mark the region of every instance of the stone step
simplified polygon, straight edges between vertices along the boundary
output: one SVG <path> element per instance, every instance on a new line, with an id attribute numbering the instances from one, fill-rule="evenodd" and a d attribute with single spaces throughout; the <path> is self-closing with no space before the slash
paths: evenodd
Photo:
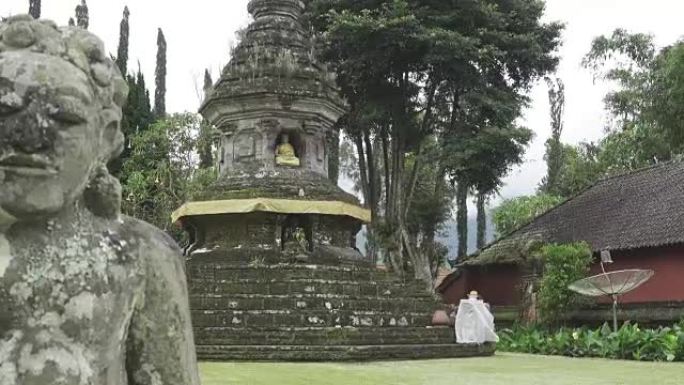
<path id="1" fill-rule="evenodd" d="M 422 312 L 431 314 L 436 310 L 442 307 L 438 302 L 430 298 L 402 298 L 367 296 L 354 297 L 346 296 L 300 294 L 295 296 L 290 295 L 226 294 L 190 294 L 190 307 L 194 310 L 294 310 L 298 309 L 321 310 L 349 310 L 368 311 L 372 310 L 397 312 L 402 311 Z"/>
<path id="2" fill-rule="evenodd" d="M 453 328 L 448 327 L 410 327 L 400 328 L 378 327 L 365 327 L 361 328 L 347 327 L 343 328 L 325 327 L 302 328 L 298 327 L 264 328 L 214 327 L 194 328 L 195 339 L 198 344 L 207 345 L 335 345 L 374 345 L 391 344 L 395 345 L 412 344 L 441 344 L 455 341 Z"/>
<path id="3" fill-rule="evenodd" d="M 187 273 L 190 278 L 221 280 L 253 279 L 266 280 L 312 279 L 358 281 L 395 282 L 401 282 L 394 275 L 371 268 L 364 268 L 333 266 L 289 264 L 279 264 L 260 266 L 218 263 L 195 263 L 188 266 Z"/>
<path id="4" fill-rule="evenodd" d="M 426 327 L 432 325 L 432 314 L 411 312 L 407 311 L 399 312 L 333 310 L 305 310 L 262 310 L 244 311 L 222 310 L 191 310 L 193 326 L 198 327 L 222 327 L 227 326 L 249 328 L 274 327 L 281 326 L 304 327 L 334 327 L 338 326 L 345 327 Z"/>
<path id="5" fill-rule="evenodd" d="M 309 294 L 313 293 L 322 294 L 347 295 L 352 297 L 369 296 L 389 297 L 396 298 L 407 297 L 432 298 L 432 295 L 422 288 L 421 283 L 403 284 L 394 282 L 385 284 L 370 282 L 335 280 L 302 279 L 288 280 L 275 280 L 267 281 L 252 279 L 224 280 L 215 280 L 203 278 L 199 279 L 189 279 L 190 294 L 257 294 L 272 295 L 295 294 Z"/>
<path id="6" fill-rule="evenodd" d="M 325 345 L 197 345 L 198 359 L 206 361 L 309 361 L 315 362 L 326 361 L 362 361 L 426 359 L 489 356 L 493 355 L 495 350 L 495 344 L 474 345 L 458 344 L 452 344 L 382 345 L 339 346 Z"/>

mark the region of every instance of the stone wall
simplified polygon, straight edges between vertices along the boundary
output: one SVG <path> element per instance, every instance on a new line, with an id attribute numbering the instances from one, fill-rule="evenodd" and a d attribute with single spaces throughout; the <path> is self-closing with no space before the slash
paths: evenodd
<path id="1" fill-rule="evenodd" d="M 314 257 L 316 264 L 272 263 L 282 259 L 275 251 L 262 251 L 251 259 L 247 251 L 232 252 L 218 251 L 195 254 L 188 264 L 187 271 L 190 284 L 190 298 L 194 329 L 200 358 L 211 360 L 281 360 L 296 361 L 440 358 L 493 354 L 492 345 L 476 346 L 455 344 L 453 330 L 449 327 L 432 327 L 432 312 L 442 307 L 434 296 L 424 291 L 422 283 L 415 281 L 400 281 L 390 274 L 377 270 L 368 263 L 349 261 L 328 263 Z"/>

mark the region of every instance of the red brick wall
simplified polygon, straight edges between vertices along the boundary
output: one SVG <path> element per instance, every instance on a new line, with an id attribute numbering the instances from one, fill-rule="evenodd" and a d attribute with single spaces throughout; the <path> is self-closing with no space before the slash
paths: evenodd
<path id="1" fill-rule="evenodd" d="M 615 263 L 608 266 L 608 271 L 628 269 L 650 269 L 655 271 L 654 277 L 642 286 L 620 298 L 621 303 L 674 302 L 684 302 L 684 246 L 656 248 L 617 252 L 611 253 Z M 456 303 L 463 298 L 472 290 L 480 292 L 484 299 L 495 306 L 510 306 L 518 304 L 520 292 L 519 288 L 521 275 L 517 267 L 513 265 L 506 265 L 466 270 L 459 278 L 449 285 L 442 295 L 445 303 Z M 600 265 L 596 264 L 592 268 L 591 275 L 601 273 Z M 609 298 L 600 298 L 599 302 L 610 302 Z"/>
<path id="2" fill-rule="evenodd" d="M 608 271 L 628 269 L 650 269 L 655 271 L 655 275 L 647 282 L 632 292 L 620 298 L 621 303 L 668 302 L 684 301 L 684 245 L 675 247 L 643 249 L 621 252 L 612 252 L 613 264 L 607 266 Z M 601 273 L 600 265 L 592 266 L 592 275 Z M 610 301 L 606 298 L 600 302 Z"/>
<path id="3" fill-rule="evenodd" d="M 513 306 L 518 304 L 520 299 L 520 287 L 519 289 L 521 275 L 517 266 L 513 265 L 503 265 L 501 266 L 492 266 L 484 268 L 471 268 L 465 271 L 458 279 L 451 283 L 442 294 L 443 299 L 445 303 L 456 304 L 462 299 L 472 290 L 478 291 L 485 301 L 489 303 L 493 306 Z"/>

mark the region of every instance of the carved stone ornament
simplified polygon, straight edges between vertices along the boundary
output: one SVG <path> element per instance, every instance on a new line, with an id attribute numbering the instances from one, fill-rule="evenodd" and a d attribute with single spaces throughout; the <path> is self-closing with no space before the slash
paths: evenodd
<path id="1" fill-rule="evenodd" d="M 234 141 L 234 150 L 235 160 L 240 161 L 249 158 L 253 158 L 259 154 L 260 150 L 262 135 L 255 132 L 244 132 L 236 135 Z"/>

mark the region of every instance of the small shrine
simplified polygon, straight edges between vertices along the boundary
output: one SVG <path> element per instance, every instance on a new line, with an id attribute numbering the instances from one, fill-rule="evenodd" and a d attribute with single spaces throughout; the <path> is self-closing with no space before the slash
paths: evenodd
<path id="1" fill-rule="evenodd" d="M 356 235 L 371 218 L 370 211 L 362 207 L 357 198 L 338 187 L 336 165 L 339 146 L 338 120 L 345 112 L 345 102 L 340 98 L 333 75 L 314 57 L 314 47 L 300 21 L 305 4 L 298 0 L 251 0 L 248 6 L 253 19 L 217 82 L 208 91 L 199 113 L 218 130 L 219 176 L 215 184 L 202 193 L 198 201 L 186 203 L 172 215 L 189 234 L 190 243 L 186 250 L 191 306 L 199 358 L 204 359 L 231 360 L 345 360 L 446 357 L 493 354 L 493 346 L 463 346 L 455 345 L 453 328 L 432 326 L 432 315 L 441 305 L 416 282 L 402 282 L 385 272 L 379 271 L 356 247 Z"/>

